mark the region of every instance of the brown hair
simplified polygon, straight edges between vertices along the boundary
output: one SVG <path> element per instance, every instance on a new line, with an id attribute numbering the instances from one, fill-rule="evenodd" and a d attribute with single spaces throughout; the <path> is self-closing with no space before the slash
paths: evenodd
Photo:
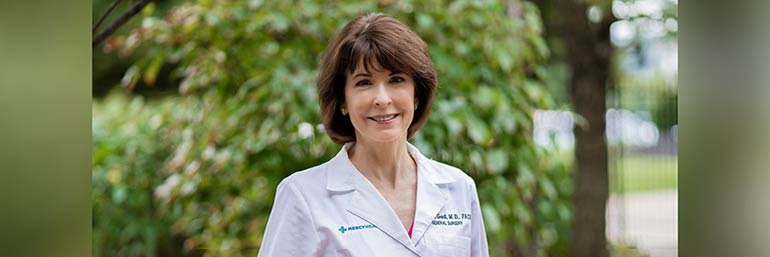
<path id="1" fill-rule="evenodd" d="M 344 90 L 346 78 L 346 71 L 352 73 L 362 59 L 367 73 L 376 61 L 382 67 L 391 71 L 402 72 L 411 76 L 415 83 L 415 96 L 418 100 L 418 106 L 407 132 L 407 139 L 411 138 L 426 122 L 428 118 L 437 86 L 437 75 L 428 50 L 427 44 L 415 33 L 408 27 L 392 17 L 378 13 L 358 17 L 349 22 L 335 37 L 331 42 L 322 60 L 317 86 L 323 124 L 329 137 L 336 143 L 341 144 L 355 140 L 355 131 L 349 117 L 341 115 L 340 108 L 345 99 Z"/>

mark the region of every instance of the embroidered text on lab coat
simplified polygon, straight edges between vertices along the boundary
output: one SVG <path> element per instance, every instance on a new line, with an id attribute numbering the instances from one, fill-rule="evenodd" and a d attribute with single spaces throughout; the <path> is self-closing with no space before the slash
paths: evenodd
<path id="1" fill-rule="evenodd" d="M 440 213 L 435 216 L 431 223 L 432 225 L 445 226 L 459 226 L 464 224 L 464 220 L 471 220 L 471 213 Z"/>

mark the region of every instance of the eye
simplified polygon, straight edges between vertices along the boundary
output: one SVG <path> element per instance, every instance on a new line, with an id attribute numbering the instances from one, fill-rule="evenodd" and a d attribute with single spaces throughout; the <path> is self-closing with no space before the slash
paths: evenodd
<path id="1" fill-rule="evenodd" d="M 391 78 L 391 83 L 399 83 L 407 81 L 402 77 L 400 76 L 396 76 Z"/>
<path id="2" fill-rule="evenodd" d="M 356 86 L 362 86 L 369 85 L 372 83 L 368 80 L 362 80 L 358 81 L 355 85 Z"/>

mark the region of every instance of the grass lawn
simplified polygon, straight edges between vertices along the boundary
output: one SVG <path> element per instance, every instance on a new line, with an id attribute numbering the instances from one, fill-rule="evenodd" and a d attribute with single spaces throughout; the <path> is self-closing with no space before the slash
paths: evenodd
<path id="1" fill-rule="evenodd" d="M 625 155 L 620 161 L 615 164 L 610 163 L 610 170 L 615 170 L 619 172 L 611 172 L 610 177 L 610 190 L 612 193 L 633 192 L 667 189 L 677 189 L 678 181 L 678 156 L 635 155 Z M 615 169 L 613 169 L 613 165 L 617 165 Z"/>

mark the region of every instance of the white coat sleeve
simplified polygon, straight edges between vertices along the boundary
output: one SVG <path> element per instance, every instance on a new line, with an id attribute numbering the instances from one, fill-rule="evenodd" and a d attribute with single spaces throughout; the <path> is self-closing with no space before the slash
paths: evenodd
<path id="1" fill-rule="evenodd" d="M 471 242 L 471 257 L 488 257 L 489 255 L 488 244 L 483 220 L 481 212 L 477 189 L 475 183 L 471 178 L 471 193 L 473 194 L 472 198 L 473 200 L 471 206 L 472 211 L 471 220 L 472 229 Z"/>
<path id="2" fill-rule="evenodd" d="M 258 257 L 312 256 L 317 256 L 320 244 L 320 240 L 315 227 L 315 223 L 309 210 L 307 203 L 295 186 L 289 180 L 283 180 L 277 188 L 275 200 L 268 221 L 261 245 L 259 250 Z"/>

